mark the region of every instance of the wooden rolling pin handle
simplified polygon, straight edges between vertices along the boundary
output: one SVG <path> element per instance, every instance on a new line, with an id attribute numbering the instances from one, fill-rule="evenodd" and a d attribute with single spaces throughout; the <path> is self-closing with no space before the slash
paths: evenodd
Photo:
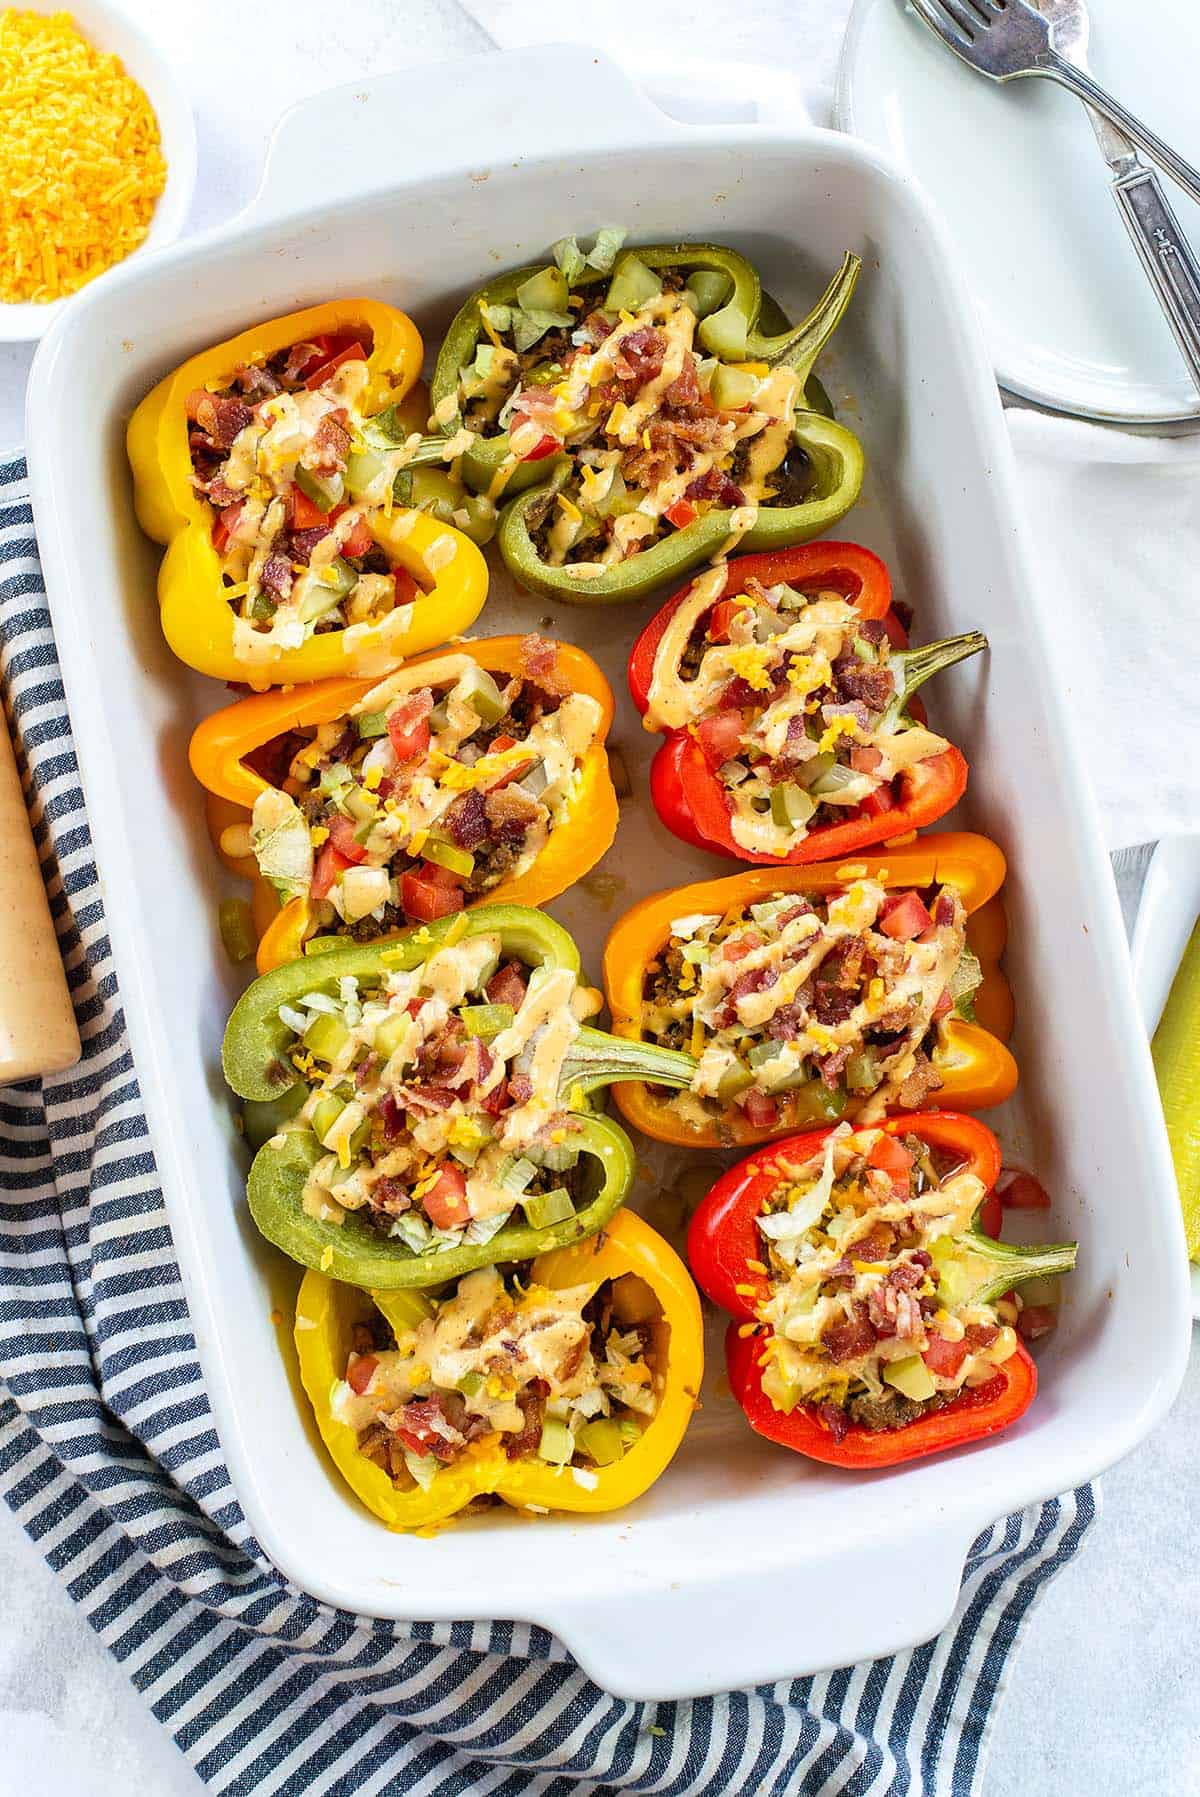
<path id="1" fill-rule="evenodd" d="M 80 1041 L 8 730 L 0 721 L 0 1085 L 70 1068 L 81 1057 Z"/>

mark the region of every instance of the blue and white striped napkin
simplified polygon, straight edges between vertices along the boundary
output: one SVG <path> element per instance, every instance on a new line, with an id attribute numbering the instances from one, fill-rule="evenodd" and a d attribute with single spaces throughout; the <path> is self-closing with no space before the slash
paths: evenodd
<path id="1" fill-rule="evenodd" d="M 39 563 L 23 462 L 0 463 L 0 679 L 84 1043 L 84 1061 L 70 1075 L 0 1091 L 0 1494 L 212 1792 L 352 1797 L 371 1792 L 447 1797 L 454 1793 L 655 1793 L 662 1797 L 821 1793 L 968 1797 L 979 1790 L 993 1706 L 1035 1596 L 1075 1553 L 1097 1510 L 1090 1486 L 998 1522 L 973 1544 L 954 1618 L 941 1636 L 911 1652 L 839 1671 L 677 1704 L 628 1703 L 598 1689 L 547 1631 L 522 1623 L 388 1624 L 329 1609 L 283 1580 L 248 1532 L 209 1413 L 125 1028 Z"/>

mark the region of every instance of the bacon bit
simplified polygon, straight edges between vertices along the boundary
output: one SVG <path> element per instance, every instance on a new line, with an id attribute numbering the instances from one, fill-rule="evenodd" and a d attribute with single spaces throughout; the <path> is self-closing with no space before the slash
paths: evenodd
<path id="1" fill-rule="evenodd" d="M 966 1326 L 964 1333 L 964 1340 L 972 1350 L 982 1350 L 992 1346 L 999 1336 L 998 1326 L 984 1324 L 971 1324 Z"/>
<path id="2" fill-rule="evenodd" d="M 857 1304 L 852 1316 L 844 1322 L 827 1326 L 821 1337 L 822 1344 L 832 1359 L 839 1363 L 859 1358 L 871 1351 L 875 1345 L 876 1335 L 868 1318 L 865 1305 Z"/>
<path id="3" fill-rule="evenodd" d="M 449 1420 L 441 1394 L 435 1393 L 428 1398 L 407 1403 L 400 1411 L 397 1432 L 401 1441 L 418 1455 L 432 1453 L 440 1462 L 447 1463 L 453 1460 L 466 1438 Z"/>
<path id="4" fill-rule="evenodd" d="M 663 400 L 667 406 L 683 409 L 693 407 L 701 403 L 702 396 L 698 380 L 696 358 L 691 352 L 686 352 L 680 373 L 667 389 Z"/>
<path id="5" fill-rule="evenodd" d="M 481 1099 L 482 1109 L 489 1115 L 495 1117 L 501 1114 L 510 1101 L 509 1081 L 503 1077 L 496 1087 Z"/>
<path id="6" fill-rule="evenodd" d="M 533 1097 L 533 1081 L 525 1074 L 513 1074 L 508 1081 L 508 1095 L 511 1102 L 518 1105 L 526 1103 Z"/>
<path id="7" fill-rule="evenodd" d="M 504 1004 L 510 1005 L 515 1011 L 520 1009 L 526 995 L 527 983 L 526 978 L 519 964 L 510 960 L 500 967 L 488 982 L 485 989 L 488 1002 L 493 1005 Z"/>
<path id="8" fill-rule="evenodd" d="M 843 1409 L 830 1401 L 816 1407 L 816 1414 L 819 1420 L 830 1432 L 836 1445 L 840 1443 L 849 1432 L 849 1421 Z"/>
<path id="9" fill-rule="evenodd" d="M 317 473 L 328 474 L 345 470 L 352 439 L 350 432 L 346 427 L 347 413 L 341 409 L 327 413 L 321 419 L 301 458 L 303 465 Z"/>
<path id="10" fill-rule="evenodd" d="M 690 483 L 685 489 L 684 497 L 694 500 L 708 500 L 720 508 L 736 508 L 746 504 L 744 491 L 724 473 L 710 468 L 706 473 Z"/>
<path id="11" fill-rule="evenodd" d="M 347 1371 L 347 1382 L 355 1394 L 360 1396 L 365 1393 L 378 1366 L 378 1358 L 372 1355 L 366 1355 L 352 1360 Z"/>
<path id="12" fill-rule="evenodd" d="M 521 639 L 519 647 L 520 662 L 524 671 L 536 680 L 543 683 L 556 672 L 558 656 L 558 643 L 548 640 L 535 633 L 529 633 Z"/>
<path id="13" fill-rule="evenodd" d="M 651 326 L 643 326 L 628 333 L 620 341 L 611 366 L 618 379 L 636 381 L 643 384 L 655 378 L 661 371 L 666 357 L 667 339 L 661 331 Z"/>
<path id="14" fill-rule="evenodd" d="M 214 448 L 230 449 L 237 435 L 254 420 L 252 408 L 239 398 L 226 398 L 203 389 L 194 389 L 186 398 L 185 407 L 188 417 L 192 418 Z"/>
<path id="15" fill-rule="evenodd" d="M 472 789 L 456 798 L 444 815 L 443 823 L 452 840 L 463 849 L 472 851 L 484 841 L 488 834 L 488 822 L 484 796 L 478 789 Z"/>

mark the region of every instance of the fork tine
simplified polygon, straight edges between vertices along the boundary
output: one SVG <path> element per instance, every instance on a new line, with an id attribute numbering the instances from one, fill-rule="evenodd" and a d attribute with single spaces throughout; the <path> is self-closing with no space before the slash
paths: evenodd
<path id="1" fill-rule="evenodd" d="M 950 16 L 969 40 L 973 41 L 982 31 L 986 31 L 989 22 L 981 16 L 979 8 L 974 8 L 969 0 L 936 0 L 942 10 Z"/>
<path id="2" fill-rule="evenodd" d="M 969 28 L 962 26 L 949 12 L 943 0 L 908 0 L 915 13 L 934 33 L 952 46 L 958 45 L 968 49 L 973 44 L 975 32 Z"/>
<path id="3" fill-rule="evenodd" d="M 999 15 L 991 0 L 958 0 L 969 16 L 973 13 L 985 30 Z"/>

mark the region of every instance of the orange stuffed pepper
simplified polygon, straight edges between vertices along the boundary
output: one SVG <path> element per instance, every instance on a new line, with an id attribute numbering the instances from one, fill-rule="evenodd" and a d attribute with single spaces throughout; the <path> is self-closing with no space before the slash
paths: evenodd
<path id="1" fill-rule="evenodd" d="M 851 1116 L 865 1125 L 893 1112 L 924 1110 L 934 1101 L 969 1110 L 1001 1103 L 1014 1090 L 1018 1069 L 1003 1041 L 1012 1025 L 1011 994 L 998 964 L 1005 940 L 1005 917 L 997 897 L 1006 867 L 1000 848 L 981 835 L 947 833 L 845 862 L 759 869 L 654 895 L 632 908 L 614 927 L 605 950 L 604 974 L 614 1033 L 690 1051 L 699 1063 L 689 1091 L 676 1093 L 634 1082 L 617 1090 L 615 1097 L 627 1120 L 655 1139 L 682 1145 L 718 1147 L 759 1142 Z"/>
<path id="2" fill-rule="evenodd" d="M 343 936 L 366 942 L 481 901 L 538 906 L 559 895 L 595 865 L 613 840 L 619 813 L 604 744 L 614 711 L 611 689 L 595 662 L 573 646 L 530 636 L 475 640 L 411 661 L 379 682 L 342 680 L 248 698 L 209 717 L 192 736 L 191 765 L 210 795 L 209 821 L 224 859 L 240 873 L 259 874 L 284 903 L 274 915 L 259 886 L 254 910 L 265 927 L 256 958 L 260 973 L 297 957 L 314 937 Z"/>

